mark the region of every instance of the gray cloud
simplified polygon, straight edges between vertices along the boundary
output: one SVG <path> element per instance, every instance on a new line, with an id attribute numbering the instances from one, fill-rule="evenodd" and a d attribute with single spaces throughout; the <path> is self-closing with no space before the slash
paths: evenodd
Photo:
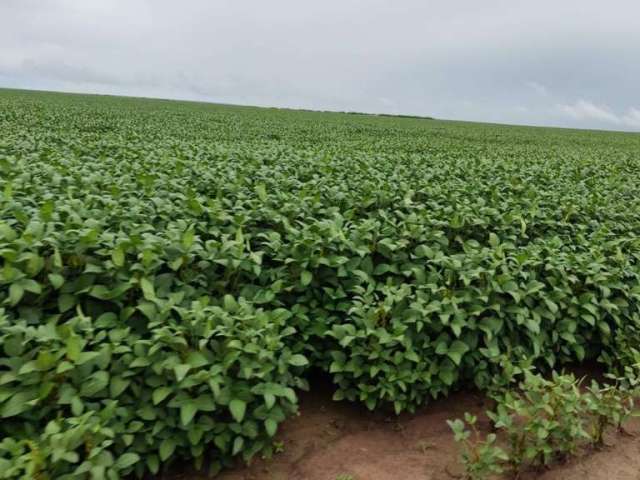
<path id="1" fill-rule="evenodd" d="M 537 82 L 533 81 L 528 81 L 524 84 L 531 89 L 536 93 L 541 96 L 546 97 L 550 95 L 550 93 L 547 87 Z"/>
<path id="2" fill-rule="evenodd" d="M 623 123 L 637 129 L 640 129 L 640 109 L 634 108 L 630 108 L 627 112 L 622 118 Z"/>
<path id="3" fill-rule="evenodd" d="M 440 2 L 424 0 L 329 0 L 322 2 L 235 0 L 192 0 L 177 2 L 170 0 L 3 0 L 0 4 L 0 85 L 8 86 L 165 97 L 263 105 L 431 115 L 435 117 L 499 122 L 638 130 L 640 63 L 640 4 L 631 0 L 616 0 L 605 8 L 597 0 L 542 0 L 531 2 L 501 0 Z"/>
<path id="4" fill-rule="evenodd" d="M 604 122 L 612 125 L 635 128 L 640 128 L 640 110 L 632 107 L 624 114 L 619 115 L 614 112 L 607 105 L 598 105 L 583 99 L 579 99 L 576 103 L 568 105 L 566 104 L 561 104 L 557 106 L 558 110 L 569 117 L 579 121 L 588 122 L 592 120 L 600 122 Z"/>

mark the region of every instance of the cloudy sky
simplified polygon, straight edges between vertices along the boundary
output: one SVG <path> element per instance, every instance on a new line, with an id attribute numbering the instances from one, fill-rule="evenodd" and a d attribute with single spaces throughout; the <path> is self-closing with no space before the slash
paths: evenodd
<path id="1" fill-rule="evenodd" d="M 175 98 L 258 105 L 430 115 L 438 118 L 640 131 L 640 3 L 636 0 L 392 0 L 0 0 L 0 86 Z"/>

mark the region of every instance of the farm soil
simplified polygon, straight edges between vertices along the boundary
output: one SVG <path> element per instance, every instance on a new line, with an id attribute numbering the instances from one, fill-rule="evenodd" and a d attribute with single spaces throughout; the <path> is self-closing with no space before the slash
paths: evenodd
<path id="1" fill-rule="evenodd" d="M 239 466 L 215 478 L 221 480 L 334 480 L 342 478 L 353 480 L 447 480 L 462 478 L 462 471 L 457 461 L 458 450 L 446 420 L 461 417 L 466 410 L 479 415 L 480 428 L 486 433 L 489 423 L 482 413 L 490 406 L 480 394 L 460 393 L 432 403 L 414 414 L 405 414 L 398 417 L 391 413 L 369 412 L 360 405 L 332 401 L 330 385 L 319 385 L 316 381 L 312 392 L 301 395 L 299 416 L 284 423 L 276 436 L 282 444 L 282 451 L 269 460 L 256 460 L 249 466 Z M 519 478 L 523 480 L 640 480 L 640 422 L 633 422 L 626 426 L 629 435 L 611 435 L 607 440 L 607 446 L 604 450 L 586 452 L 566 463 L 556 465 L 547 471 L 529 472 Z M 207 476 L 183 473 L 164 477 L 163 480 L 205 480 Z"/>

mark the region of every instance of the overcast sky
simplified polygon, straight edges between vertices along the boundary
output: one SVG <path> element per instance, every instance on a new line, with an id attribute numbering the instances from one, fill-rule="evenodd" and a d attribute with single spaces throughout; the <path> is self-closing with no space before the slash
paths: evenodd
<path id="1" fill-rule="evenodd" d="M 629 130 L 640 131 L 640 2 L 633 0 L 314 0 L 0 0 L 0 86 L 177 98 L 243 104 L 427 115 L 452 119 Z"/>

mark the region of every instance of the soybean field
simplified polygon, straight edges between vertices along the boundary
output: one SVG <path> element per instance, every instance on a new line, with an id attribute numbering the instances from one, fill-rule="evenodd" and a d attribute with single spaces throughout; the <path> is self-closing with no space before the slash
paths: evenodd
<path id="1" fill-rule="evenodd" d="M 488 390 L 511 380 L 505 366 L 526 364 L 546 373 L 570 364 L 593 362 L 617 376 L 640 361 L 640 134 L 507 126 L 384 116 L 245 107 L 202 103 L 0 89 L 0 479 L 119 479 L 154 474 L 184 463 L 216 473 L 242 460 L 273 453 L 281 424 L 297 413 L 299 393 L 314 388 L 314 374 L 330 379 L 334 399 L 357 402 L 370 410 L 410 411 L 460 390 Z"/>

